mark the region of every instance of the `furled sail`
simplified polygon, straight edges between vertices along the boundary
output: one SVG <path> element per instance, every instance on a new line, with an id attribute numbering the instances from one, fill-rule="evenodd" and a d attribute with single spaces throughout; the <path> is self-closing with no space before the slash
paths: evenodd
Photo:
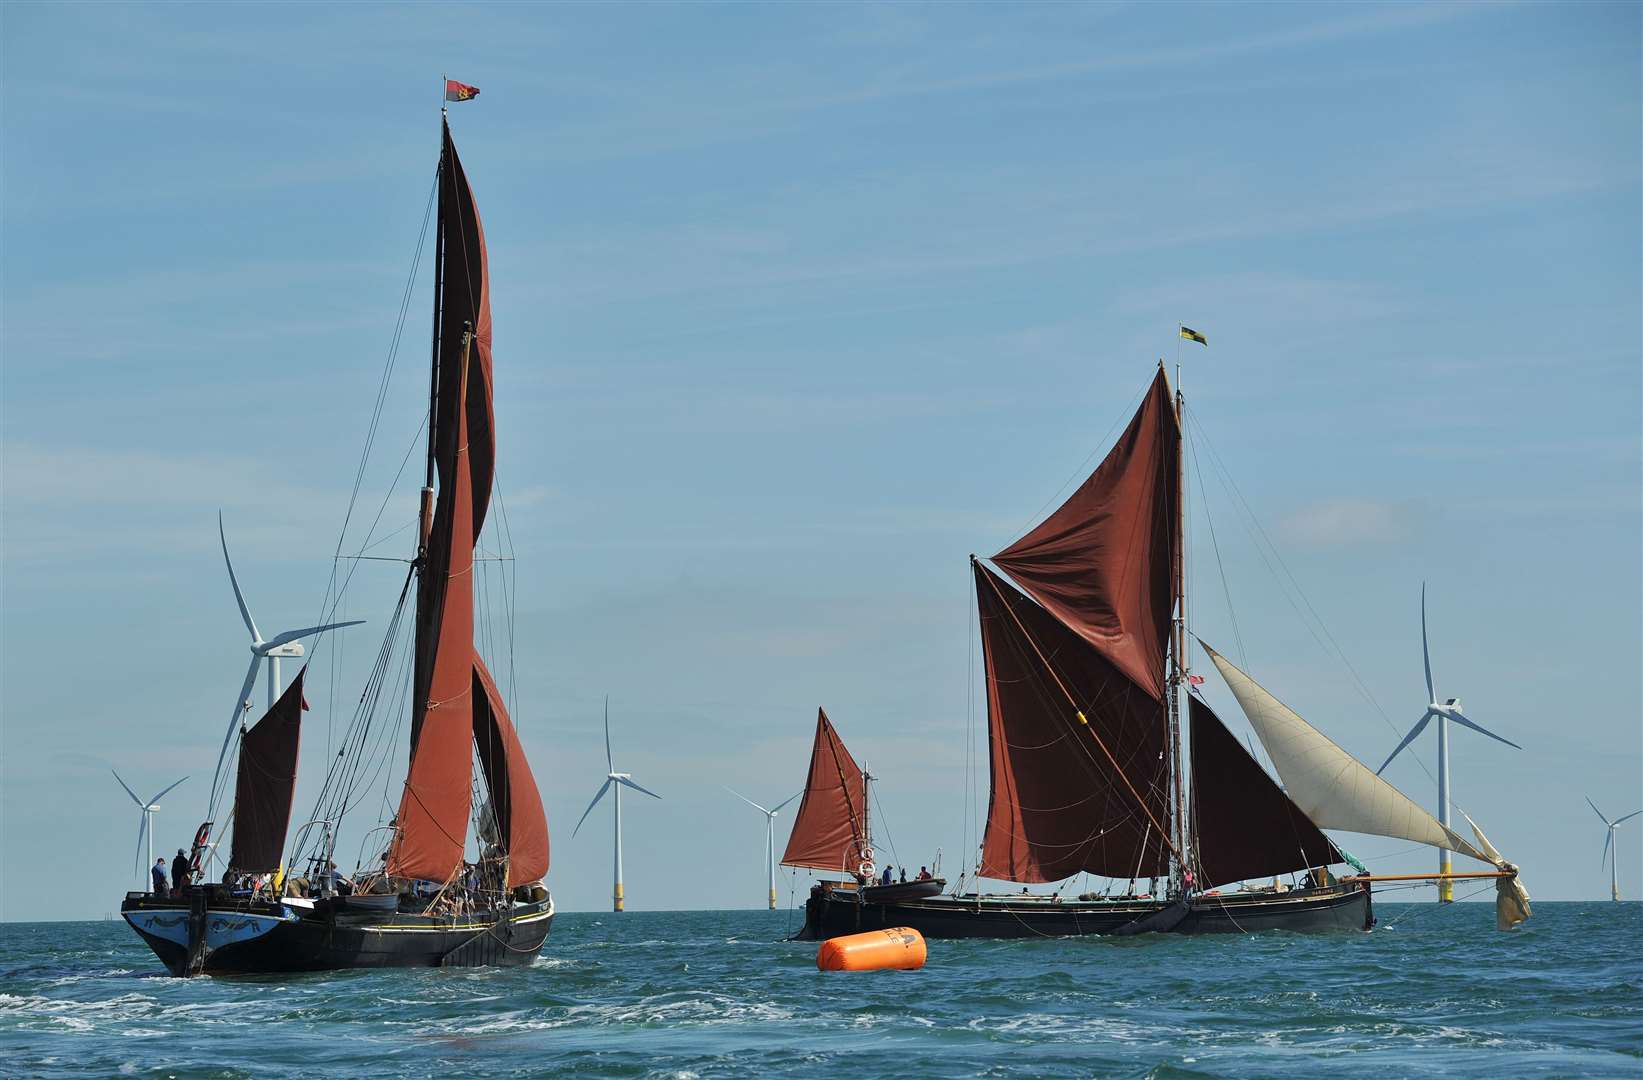
<path id="1" fill-rule="evenodd" d="M 1288 797 L 1319 827 L 1406 839 L 1451 850 L 1489 864 L 1493 861 L 1454 831 L 1445 826 L 1295 713 L 1220 654 L 1200 641 L 1234 694 L 1284 782 Z"/>
<path id="2" fill-rule="evenodd" d="M 306 667 L 305 666 L 262 718 L 241 736 L 234 806 L 234 818 L 229 865 L 235 871 L 255 874 L 277 870 L 282 864 L 295 787 Z"/>
<path id="3" fill-rule="evenodd" d="M 1333 864 L 1345 860 L 1332 842 L 1317 828 L 1260 766 L 1206 704 L 1195 697 L 1190 699 L 1190 745 L 1193 813 L 1197 828 L 1197 858 L 1204 885 L 1220 884 Z"/>
<path id="4" fill-rule="evenodd" d="M 784 865 L 816 869 L 855 872 L 861 864 L 872 861 L 866 834 L 865 784 L 862 771 L 853 759 L 822 709 L 818 709 L 818 718 L 807 782 L 782 861 Z"/>
<path id="5" fill-rule="evenodd" d="M 1167 842 L 1163 827 L 1168 811 L 1165 723 L 1157 700 L 1105 655 L 1031 599 L 1012 589 L 978 561 L 974 565 L 988 697 L 991 792 L 980 867 L 982 876 L 1022 882 L 1051 882 L 1084 871 L 1121 878 L 1161 876 L 1167 871 Z"/>
<path id="6" fill-rule="evenodd" d="M 430 437 L 431 455 L 439 486 L 420 574 L 417 600 L 410 765 L 397 817 L 398 828 L 389 854 L 388 872 L 396 876 L 445 881 L 461 866 L 471 805 L 472 753 L 475 725 L 473 551 L 486 515 L 495 463 L 491 395 L 491 322 L 484 237 L 478 211 L 447 125 L 444 129 L 439 185 L 440 331 Z"/>
<path id="7" fill-rule="evenodd" d="M 534 882 L 544 877 L 549 865 L 549 834 L 540 794 L 517 734 L 492 677 L 476 651 L 473 660 L 474 698 L 474 742 L 490 796 L 489 807 L 496 826 L 495 843 L 508 855 L 508 882 L 513 884 Z"/>
<path id="8" fill-rule="evenodd" d="M 1169 621 L 1173 604 L 1172 571 L 1177 554 L 1179 423 L 1162 366 L 1137 413 L 1100 466 L 1053 514 L 991 560 L 1042 606 L 1098 650 L 1137 685 L 1156 698 L 1163 699 Z"/>

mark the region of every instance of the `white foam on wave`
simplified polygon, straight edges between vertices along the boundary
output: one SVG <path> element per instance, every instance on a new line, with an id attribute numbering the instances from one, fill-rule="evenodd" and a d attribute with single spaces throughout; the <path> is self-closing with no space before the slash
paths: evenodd
<path id="1" fill-rule="evenodd" d="M 791 1021 L 796 1014 L 790 1009 L 773 1003 L 740 1001 L 723 995 L 705 994 L 697 996 L 659 995 L 624 1004 L 586 1004 L 562 1008 L 517 1010 L 495 1015 L 477 1023 L 455 1024 L 447 1023 L 414 1029 L 417 1034 L 435 1036 L 469 1036 L 527 1032 L 577 1026 L 710 1026 Z"/>

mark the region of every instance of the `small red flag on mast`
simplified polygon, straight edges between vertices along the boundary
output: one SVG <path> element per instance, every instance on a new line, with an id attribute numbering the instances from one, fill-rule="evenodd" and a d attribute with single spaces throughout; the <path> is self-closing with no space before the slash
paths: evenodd
<path id="1" fill-rule="evenodd" d="M 445 100 L 451 102 L 467 101 L 479 95 L 480 91 L 477 87 L 466 85 L 454 80 L 446 79 Z"/>

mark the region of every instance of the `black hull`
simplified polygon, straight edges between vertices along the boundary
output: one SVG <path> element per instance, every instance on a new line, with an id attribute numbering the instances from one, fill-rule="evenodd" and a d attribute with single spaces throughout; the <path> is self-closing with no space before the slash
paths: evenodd
<path id="1" fill-rule="evenodd" d="M 1021 938 L 1122 935 L 1144 932 L 1192 934 L 1247 933 L 1275 930 L 1296 932 L 1367 931 L 1375 924 L 1368 883 L 1347 882 L 1326 887 L 1281 893 L 1232 893 L 1196 896 L 1184 906 L 1164 900 L 1054 902 L 1003 897 L 943 896 L 887 903 L 859 902 L 851 892 L 815 889 L 807 902 L 805 926 L 798 936 L 799 940 L 820 940 L 847 934 L 904 926 L 916 929 L 927 938 Z"/>
<path id="2" fill-rule="evenodd" d="M 155 898 L 132 893 L 122 905 L 122 915 L 173 975 L 294 973 L 356 968 L 505 966 L 529 964 L 536 958 L 548 935 L 555 912 L 551 897 L 535 903 L 513 904 L 508 910 L 444 918 L 417 914 L 361 911 L 330 900 L 315 901 L 313 907 L 261 902 Z M 195 965 L 190 963 L 191 944 L 198 955 Z"/>

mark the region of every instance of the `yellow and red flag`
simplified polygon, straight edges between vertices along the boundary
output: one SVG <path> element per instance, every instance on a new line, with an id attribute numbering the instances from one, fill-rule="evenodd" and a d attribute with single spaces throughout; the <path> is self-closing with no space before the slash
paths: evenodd
<path id="1" fill-rule="evenodd" d="M 466 101 L 478 96 L 480 92 L 479 88 L 461 83 L 457 81 L 447 79 L 446 84 L 445 99 L 450 102 L 457 102 Z"/>

